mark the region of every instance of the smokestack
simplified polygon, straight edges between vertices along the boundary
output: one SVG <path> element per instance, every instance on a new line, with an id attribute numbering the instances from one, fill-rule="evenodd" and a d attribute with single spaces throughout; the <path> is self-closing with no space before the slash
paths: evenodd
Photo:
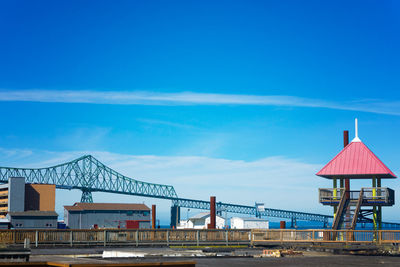
<path id="1" fill-rule="evenodd" d="M 210 199 L 210 223 L 208 225 L 208 229 L 216 229 L 216 198 L 215 196 L 211 196 Z"/>
<path id="2" fill-rule="evenodd" d="M 345 187 L 346 197 L 349 198 L 350 196 L 350 181 L 347 177 L 345 180 Z M 344 149 L 349 143 L 349 133 L 348 131 L 344 131 L 343 134 L 343 139 Z M 357 120 L 356 123 L 357 125 Z"/>
<path id="3" fill-rule="evenodd" d="M 152 205 L 152 229 L 156 229 L 156 205 Z"/>
<path id="4" fill-rule="evenodd" d="M 349 143 L 349 131 L 345 130 L 344 132 L 343 130 L 343 142 L 345 148 Z"/>

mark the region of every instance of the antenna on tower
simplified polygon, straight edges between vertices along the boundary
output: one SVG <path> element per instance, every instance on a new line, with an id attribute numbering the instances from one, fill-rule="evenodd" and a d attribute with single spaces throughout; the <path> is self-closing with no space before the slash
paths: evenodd
<path id="1" fill-rule="evenodd" d="M 355 138 L 351 141 L 354 142 L 361 142 L 361 141 L 358 136 L 358 120 L 359 119 L 355 118 Z"/>

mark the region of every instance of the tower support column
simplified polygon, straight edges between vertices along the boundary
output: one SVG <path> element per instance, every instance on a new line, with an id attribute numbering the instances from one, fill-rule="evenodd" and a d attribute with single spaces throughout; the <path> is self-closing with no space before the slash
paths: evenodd
<path id="1" fill-rule="evenodd" d="M 337 200 L 337 180 L 335 177 L 333 180 L 333 194 L 334 200 Z M 336 215 L 338 206 L 336 204 L 334 207 L 333 205 L 334 211 L 334 218 Z"/>
<path id="2" fill-rule="evenodd" d="M 377 207 L 375 204 L 373 207 L 373 224 L 374 230 L 377 230 L 378 226 L 377 228 L 378 220 Z M 377 195 L 376 194 L 376 179 L 375 176 L 372 180 L 372 187 L 373 187 L 372 191 L 372 195 L 373 199 L 375 199 Z"/>
<path id="3" fill-rule="evenodd" d="M 377 215 L 378 225 L 378 229 L 381 230 L 382 228 L 382 206 L 378 206 Z M 377 178 L 378 195 L 381 196 L 382 192 L 381 194 L 381 178 Z"/>

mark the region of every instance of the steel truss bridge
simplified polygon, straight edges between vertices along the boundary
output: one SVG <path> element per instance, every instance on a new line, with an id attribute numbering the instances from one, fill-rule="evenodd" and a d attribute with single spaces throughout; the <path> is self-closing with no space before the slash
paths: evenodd
<path id="1" fill-rule="evenodd" d="M 172 200 L 171 217 L 171 225 L 174 225 L 179 219 L 179 207 L 209 210 L 211 202 L 207 201 L 179 198 L 173 186 L 143 182 L 125 176 L 108 167 L 90 155 L 86 155 L 72 161 L 54 166 L 45 168 L 22 168 L 0 167 L 0 182 L 8 182 L 8 177 L 24 177 L 27 183 L 48 184 L 53 184 L 60 189 L 77 189 L 82 191 L 82 195 L 81 202 L 93 202 L 92 192 L 104 192 L 131 195 L 163 199 Z M 216 206 L 218 212 L 228 212 L 232 213 L 254 215 L 259 217 L 264 216 L 268 217 L 287 218 L 292 220 L 292 224 L 298 220 L 321 222 L 326 226 L 328 222 L 333 216 L 267 208 L 263 211 L 258 211 L 255 206 L 249 206 L 217 202 Z"/>

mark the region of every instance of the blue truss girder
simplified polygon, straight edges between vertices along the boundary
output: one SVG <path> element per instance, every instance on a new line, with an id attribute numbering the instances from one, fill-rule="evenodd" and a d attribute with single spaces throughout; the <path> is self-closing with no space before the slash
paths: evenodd
<path id="1" fill-rule="evenodd" d="M 7 182 L 9 177 L 25 177 L 27 183 L 51 184 L 55 184 L 57 188 L 66 189 L 79 189 L 85 192 L 106 192 L 142 196 L 166 199 L 171 199 L 178 198 L 173 186 L 143 182 L 132 179 L 121 174 L 106 166 L 90 155 L 86 155 L 75 160 L 62 164 L 46 168 L 22 168 L 0 167 L 0 182 Z"/>
<path id="2" fill-rule="evenodd" d="M 321 222 L 325 224 L 328 223 L 328 220 L 333 218 L 333 216 L 318 214 L 309 213 L 294 211 L 265 208 L 265 210 L 257 213 L 255 206 L 249 206 L 217 202 L 216 205 L 216 210 L 221 212 L 224 211 L 232 213 L 245 214 L 253 215 L 260 214 L 261 216 L 270 217 L 286 218 L 300 220 L 310 221 Z M 172 205 L 181 207 L 199 209 L 210 210 L 210 202 L 208 201 L 196 200 L 179 198 L 172 201 Z"/>
<path id="3" fill-rule="evenodd" d="M 142 182 L 125 176 L 108 167 L 90 155 L 86 155 L 75 160 L 62 164 L 46 168 L 22 168 L 0 167 L 0 182 L 7 182 L 9 177 L 24 177 L 27 183 L 49 184 L 53 184 L 60 189 L 80 189 L 83 193 L 81 201 L 88 202 L 92 201 L 91 192 L 103 192 L 133 195 L 155 198 L 167 199 L 172 200 L 173 205 L 183 207 L 209 210 L 210 202 L 206 201 L 178 198 L 173 186 Z M 266 208 L 264 212 L 257 213 L 262 216 L 271 217 L 287 218 L 301 220 L 314 221 L 327 223 L 332 216 L 284 210 Z M 256 215 L 256 207 L 217 202 L 217 210 L 240 214 Z"/>

